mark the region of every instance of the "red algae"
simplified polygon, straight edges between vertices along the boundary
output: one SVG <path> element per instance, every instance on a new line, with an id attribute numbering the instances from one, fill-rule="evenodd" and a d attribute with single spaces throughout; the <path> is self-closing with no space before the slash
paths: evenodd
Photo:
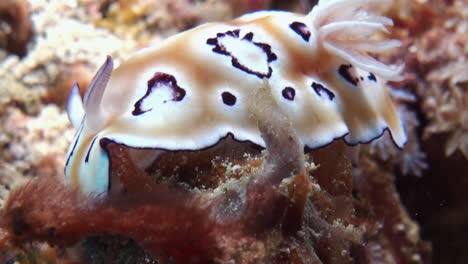
<path id="1" fill-rule="evenodd" d="M 268 147 L 265 152 L 236 163 L 255 168 L 241 176 L 233 174 L 222 181 L 210 179 L 227 172 L 226 167 L 202 170 L 211 177 L 199 177 L 199 181 L 180 183 L 160 179 L 169 175 L 149 173 L 136 165 L 127 147 L 111 142 L 104 143 L 111 159 L 112 185 L 107 195 L 86 196 L 53 177 L 39 177 L 16 189 L 11 193 L 2 213 L 3 244 L 9 248 L 31 241 L 42 241 L 73 250 L 81 263 L 89 261 L 84 252 L 99 251 L 93 242 L 97 237 L 111 248 L 128 239 L 135 242 L 145 250 L 132 251 L 135 257 L 149 256 L 155 261 L 182 263 L 416 263 L 427 263 L 430 255 L 430 247 L 419 239 L 416 225 L 408 217 L 400 203 L 390 174 L 384 174 L 370 161 L 363 160 L 364 169 L 353 168 L 349 155 L 343 154 L 351 151 L 344 143 L 336 142 L 325 148 L 312 153 L 312 160 L 321 164 L 317 170 L 310 163 L 310 155 L 304 156 L 303 147 L 297 139 L 288 119 L 277 109 L 266 86 L 255 97 L 263 106 L 251 109 Z M 192 159 L 193 163 L 212 159 L 216 152 L 208 152 Z M 172 154 L 170 159 L 163 159 L 170 168 L 181 160 Z M 191 157 L 181 151 L 181 157 Z M 188 169 L 178 173 L 190 173 Z M 112 259 L 109 253 L 101 253 Z M 110 233 L 119 237 L 109 237 Z"/>
<path id="2" fill-rule="evenodd" d="M 52 178 L 36 179 L 12 192 L 4 210 L 3 225 L 9 231 L 10 241 L 41 240 L 64 246 L 73 244 L 81 238 L 104 233 L 117 234 L 131 238 L 153 253 L 160 259 L 172 259 L 179 263 L 210 263 L 216 260 L 225 261 L 234 260 L 241 263 L 249 263 L 272 258 L 276 253 L 272 251 L 257 252 L 258 247 L 270 247 L 269 238 L 277 244 L 281 240 L 277 233 L 281 228 L 281 222 L 287 221 L 296 225 L 288 228 L 292 230 L 301 230 L 300 217 L 304 207 L 304 201 L 308 191 L 308 184 L 294 184 L 294 204 L 279 190 L 282 180 L 300 174 L 299 182 L 306 182 L 302 146 L 298 142 L 286 118 L 278 112 L 269 112 L 268 118 L 258 118 L 261 130 L 267 144 L 268 153 L 264 163 L 264 167 L 253 180 L 244 182 L 233 188 L 226 186 L 226 190 L 218 194 L 210 192 L 196 192 L 172 188 L 152 181 L 150 177 L 133 165 L 129 155 L 124 148 L 112 143 L 106 145 L 111 159 L 113 178 L 120 181 L 119 188 L 109 190 L 109 197 L 96 197 L 84 196 L 75 190 Z M 240 248 L 248 248 L 243 255 L 239 256 Z M 44 200 L 39 197 L 44 193 L 50 194 Z M 257 112 L 264 117 L 268 112 Z M 267 96 L 265 98 L 271 102 L 271 97 Z M 297 236 L 294 231 L 290 237 Z M 240 244 L 237 241 L 247 241 Z"/>

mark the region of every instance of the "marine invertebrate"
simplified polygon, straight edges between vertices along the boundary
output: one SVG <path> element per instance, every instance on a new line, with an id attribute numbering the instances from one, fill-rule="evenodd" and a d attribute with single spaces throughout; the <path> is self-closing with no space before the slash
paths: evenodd
<path id="1" fill-rule="evenodd" d="M 467 234 L 467 225 L 466 194 L 463 190 L 467 189 L 466 174 L 467 167 L 466 156 L 462 153 L 467 141 L 465 123 L 463 117 L 466 113 L 466 81 L 459 77 L 466 76 L 467 62 L 467 45 L 468 41 L 467 26 L 468 2 L 461 0 L 446 1 L 440 0 L 431 0 L 418 2 L 407 18 L 394 19 L 396 36 L 403 41 L 403 48 L 393 56 L 393 62 L 404 60 L 406 67 L 403 73 L 405 80 L 401 83 L 392 85 L 413 93 L 417 99 L 409 108 L 417 114 L 419 127 L 416 131 L 421 149 L 425 152 L 428 169 L 423 172 L 421 178 L 415 179 L 410 177 L 398 178 L 397 183 L 401 198 L 410 213 L 419 223 L 421 235 L 431 241 L 433 248 L 433 263 L 467 262 L 468 256 L 463 242 Z M 409 141 L 407 147 L 413 148 L 410 129 L 408 129 Z M 401 4 L 404 9 L 410 5 Z"/>
<path id="2" fill-rule="evenodd" d="M 4 226 L 13 231 L 11 241 L 19 241 L 30 238 L 66 243 L 75 241 L 84 235 L 105 232 L 120 234 L 134 238 L 163 259 L 172 258 L 181 263 L 189 261 L 211 262 L 215 259 L 226 261 L 231 260 L 243 263 L 251 263 L 257 259 L 270 259 L 276 256 L 267 252 L 255 257 L 256 248 L 261 240 L 255 239 L 255 233 L 271 232 L 282 221 L 290 221 L 297 224 L 289 224 L 290 232 L 294 237 L 300 227 L 301 212 L 307 197 L 309 187 L 304 165 L 303 146 L 298 140 L 288 120 L 276 107 L 267 87 L 259 90 L 258 99 L 263 102 L 261 108 L 252 109 L 269 151 L 262 170 L 255 174 L 256 181 L 241 181 L 232 186 L 226 185 L 224 191 L 210 192 L 193 192 L 181 189 L 170 189 L 165 185 L 154 182 L 145 172 L 134 166 L 127 151 L 123 150 L 123 146 L 110 142 L 106 144 L 113 162 L 114 179 L 120 178 L 124 190 L 113 185 L 109 196 L 105 200 L 84 196 L 75 189 L 66 187 L 52 178 L 44 178 L 39 181 L 34 181 L 12 193 L 10 203 L 5 206 Z M 290 178 L 291 182 L 287 197 L 280 186 L 285 178 Z M 40 201 L 30 195 L 51 191 L 54 194 Z M 241 256 L 231 250 L 242 246 L 247 252 Z M 252 242 L 244 241 L 237 246 L 235 241 L 242 238 Z M 186 223 L 175 228 L 172 225 L 174 221 L 178 223 Z M 88 224 L 82 224 L 81 218 L 86 216 Z M 43 214 L 45 207 L 49 213 L 62 211 L 62 213 Z M 184 243 L 188 240 L 196 240 L 201 243 Z M 144 242 L 149 235 L 155 238 Z M 274 232 L 267 236 L 275 236 Z M 50 185 L 51 181 L 58 183 Z M 300 255 L 306 252 L 296 252 Z M 142 190 L 141 185 L 147 186 Z M 140 226 L 137 230 L 135 224 Z"/>
<path id="3" fill-rule="evenodd" d="M 427 260 L 427 250 L 414 232 L 414 227 L 397 203 L 388 174 L 384 179 L 374 171 L 360 176 L 370 178 L 359 182 L 356 189 L 360 200 L 353 202 L 351 169 L 349 160 L 343 152 L 344 144 L 335 145 L 320 150 L 314 155 L 324 169 L 315 171 L 314 166 L 307 168 L 302 145 L 290 121 L 278 108 L 266 84 L 255 92 L 258 105 L 253 105 L 251 110 L 266 144 L 266 153 L 258 159 L 246 159 L 247 163 L 259 168 L 238 178 L 234 176 L 226 182 L 220 182 L 207 190 L 168 185 L 157 181 L 134 163 L 127 147 L 109 141 L 104 145 L 111 159 L 111 177 L 122 185 L 113 184 L 107 196 L 88 196 L 52 177 L 38 178 L 13 191 L 5 207 L 0 222 L 4 231 L 3 246 L 32 240 L 47 241 L 60 246 L 69 246 L 83 238 L 109 232 L 132 238 L 145 248 L 157 256 L 158 261 L 172 260 L 178 263 L 260 263 L 353 263 L 366 260 L 377 263 L 383 258 L 407 263 L 411 260 L 420 263 Z M 220 180 L 216 172 L 211 180 Z M 349 209 L 355 202 L 358 210 Z M 309 178 L 311 171 L 316 175 L 315 179 Z M 376 195 L 384 190 L 385 196 Z M 337 210 L 329 210 L 331 205 Z M 321 188 L 316 185 L 319 179 Z M 307 195 L 313 189 L 312 196 Z M 48 193 L 45 200 L 43 193 Z M 214 172 L 220 168 L 213 167 Z M 396 224 L 402 228 L 395 229 Z"/>
<path id="4" fill-rule="evenodd" d="M 427 92 L 427 98 L 423 107 L 430 109 L 431 118 L 431 122 L 424 130 L 426 139 L 432 134 L 444 133 L 448 132 L 450 133 L 445 146 L 445 154 L 448 156 L 452 155 L 458 148 L 467 160 L 468 158 L 468 72 L 466 68 L 468 64 L 467 58 L 450 63 L 446 66 L 429 73 L 428 80 L 432 82 Z"/>
<path id="5" fill-rule="evenodd" d="M 277 12 L 246 15 L 237 25 L 217 24 L 210 34 L 203 34 L 203 46 L 214 64 L 207 66 L 192 58 L 199 52 L 174 52 L 169 55 L 181 55 L 170 62 L 182 67 L 170 67 L 162 63 L 155 66 L 145 57 L 162 46 L 144 51 L 112 72 L 112 60 L 108 59 L 91 83 L 82 101 L 78 85 L 73 87 L 68 106 L 70 120 L 80 128 L 70 150 L 69 172 L 79 167 L 81 158 L 95 165 L 104 160 L 104 170 L 82 170 L 78 176 L 92 179 L 87 186 L 71 184 L 73 176 L 65 183 L 52 177 L 41 177 L 13 191 L 2 214 L 0 226 L 6 233 L 1 243 L 12 245 L 26 241 L 48 241 L 60 247 L 68 247 L 87 237 L 111 233 L 132 239 L 163 261 L 170 260 L 180 263 L 357 263 L 366 261 L 372 263 L 390 259 L 400 263 L 427 261 L 428 248 L 420 240 L 414 226 L 400 205 L 389 174 L 382 178 L 376 164 L 371 172 L 354 170 L 347 154 L 351 147 L 335 139 L 349 132 L 346 143 L 366 142 L 380 135 L 383 129 L 390 125 L 396 144 L 402 145 L 405 140 L 400 124 L 385 88 L 387 78 L 399 79 L 396 73 L 376 62 L 367 55 L 366 39 L 341 39 L 333 30 L 347 30 L 349 25 L 330 12 L 338 2 L 350 7 L 346 1 L 321 2 L 316 13 L 305 16 L 286 13 L 277 17 Z M 154 118 L 160 118 L 165 127 L 156 127 L 163 137 L 165 129 L 182 141 L 178 144 L 166 135 L 160 143 L 168 144 L 164 150 L 153 144 L 142 148 L 128 144 L 134 132 L 149 127 Z M 290 50 L 281 48 L 254 27 L 259 20 L 287 19 L 283 29 L 292 40 Z M 345 18 L 370 19 L 368 26 L 379 31 L 388 20 L 370 15 L 356 5 L 349 14 L 345 12 Z M 290 55 L 295 61 L 309 45 L 315 53 L 297 65 L 305 67 L 299 70 L 282 62 Z M 114 90 L 121 81 L 125 88 L 139 90 L 126 99 Z M 218 117 L 208 129 L 198 126 L 207 124 L 207 120 L 198 118 L 196 110 L 209 108 L 204 114 L 207 119 Z M 118 123 L 136 129 L 111 139 L 111 130 L 119 131 Z M 238 141 L 242 127 L 252 128 L 244 139 L 258 139 L 256 144 Z M 109 121 L 112 111 L 121 106 L 125 114 Z M 200 76 L 193 79 L 178 72 L 188 68 Z M 304 157 L 304 145 L 314 148 L 332 142 Z M 308 127 L 300 127 L 301 113 L 305 108 Z M 305 103 L 294 109 L 295 105 L 308 100 L 317 104 L 311 111 Z M 180 35 L 169 41 L 170 46 L 187 40 Z M 132 138 L 144 144 L 153 142 L 151 137 Z M 134 87 L 132 82 L 142 69 L 147 69 Z M 308 17 L 319 25 L 320 31 L 303 19 Z M 390 111 L 383 111 L 373 103 L 383 101 L 382 106 L 389 107 Z M 116 99 L 129 103 L 116 106 L 108 103 Z M 327 124 L 328 109 L 337 119 Z M 289 71 L 297 80 L 276 74 Z M 322 125 L 336 135 L 320 133 Z M 253 64 L 249 51 L 262 63 Z M 183 105 L 197 95 L 201 96 L 187 106 Z M 187 59 L 196 66 L 181 66 Z M 199 87 L 212 81 L 212 87 L 204 89 Z M 179 122 L 176 118 L 189 122 L 186 128 Z M 396 43 L 379 42 L 388 48 Z M 227 78 L 229 85 L 219 86 Z M 216 70 L 222 75 L 209 75 Z M 266 148 L 261 154 L 258 145 Z M 324 55 L 328 60 L 318 63 Z M 219 124 L 234 126 L 226 129 Z M 373 68 L 371 74 L 363 68 Z M 313 115 L 313 110 L 325 115 Z M 372 101 L 377 94 L 381 100 Z M 132 68 L 142 63 L 142 68 Z M 352 172 L 359 176 L 353 179 Z"/>
<path id="6" fill-rule="evenodd" d="M 307 15 L 282 12 L 262 12 L 249 14 L 225 23 L 209 23 L 180 34 L 154 46 L 146 48 L 113 71 L 113 61 L 109 56 L 88 87 L 82 103 L 78 93 L 79 87 L 75 85 L 67 111 L 78 132 L 71 146 L 65 172 L 68 182 L 86 192 L 103 192 L 109 188 L 109 158 L 102 145 L 109 140 L 134 148 L 148 148 L 172 151 L 183 150 L 200 150 L 214 145 L 222 138 L 230 134 L 237 140 L 249 141 L 261 146 L 266 146 L 255 123 L 249 117 L 254 91 L 266 77 L 278 106 L 292 122 L 301 141 L 309 148 L 316 148 L 330 143 L 336 138 L 343 137 L 351 145 L 371 141 L 389 129 L 396 144 L 402 148 L 407 138 L 385 86 L 385 80 L 399 80 L 399 72 L 373 59 L 367 52 L 382 52 L 397 46 L 399 42 L 385 39 L 381 40 L 370 39 L 375 33 L 384 32 L 392 20 L 361 10 L 368 2 L 323 1 Z M 337 16 L 333 10 L 344 5 L 346 11 Z"/>
<path id="7" fill-rule="evenodd" d="M 421 112 L 429 124 L 423 128 L 423 138 L 427 140 L 438 134 L 445 135 L 445 152 L 448 157 L 459 149 L 464 158 L 468 157 L 468 137 L 466 125 L 467 113 L 466 69 L 468 52 L 464 44 L 468 42 L 466 22 L 467 18 L 466 5 L 463 1 L 455 1 L 449 5 L 442 1 L 433 0 L 430 5 L 421 4 L 419 14 L 432 14 L 433 19 L 425 23 L 418 23 L 412 24 L 411 20 L 407 21 L 401 21 L 402 25 L 411 24 L 404 28 L 397 30 L 405 40 L 407 49 L 402 50 L 397 56 L 405 59 L 406 66 L 404 85 L 410 89 L 421 98 Z M 416 35 L 420 37 L 407 38 L 408 35 Z"/>

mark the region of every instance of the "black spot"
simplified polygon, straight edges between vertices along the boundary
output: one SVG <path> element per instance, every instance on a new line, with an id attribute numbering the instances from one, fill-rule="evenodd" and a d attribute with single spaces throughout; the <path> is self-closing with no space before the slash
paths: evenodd
<path id="1" fill-rule="evenodd" d="M 332 101 L 335 96 L 334 93 L 330 91 L 330 90 L 326 88 L 321 84 L 314 82 L 313 82 L 311 86 L 313 88 L 317 95 L 320 95 L 318 96 L 322 97 L 322 92 L 327 95 L 328 99 Z"/>
<path id="2" fill-rule="evenodd" d="M 92 141 L 92 142 L 88 150 L 87 154 L 85 158 L 85 162 L 87 163 L 89 159 L 90 153 L 91 150 L 94 144 L 96 139 L 98 138 L 96 136 Z"/>
<path id="3" fill-rule="evenodd" d="M 217 43 L 217 39 L 215 38 L 211 38 L 207 39 L 206 43 L 209 45 L 216 45 Z"/>
<path id="4" fill-rule="evenodd" d="M 240 34 L 240 29 L 236 29 L 232 31 L 234 34 L 234 36 L 238 38 Z"/>
<path id="5" fill-rule="evenodd" d="M 235 35 L 233 31 L 228 31 L 224 34 L 232 37 L 235 37 Z"/>
<path id="6" fill-rule="evenodd" d="M 231 62 L 234 67 L 243 71 L 249 74 L 253 74 L 261 79 L 266 78 L 264 77 L 270 78 L 272 73 L 272 69 L 269 65 L 267 74 L 262 72 L 257 72 L 249 68 L 241 63 L 237 57 L 235 57 L 232 51 L 228 51 L 227 49 L 220 41 L 221 38 L 227 37 L 240 38 L 240 29 L 235 29 L 237 30 L 228 31 L 224 33 L 217 33 L 216 37 L 207 39 L 206 44 L 214 46 L 212 49 L 213 52 L 231 57 Z M 253 42 L 254 35 L 251 31 L 243 36 L 242 40 L 250 42 L 254 45 L 260 48 L 266 55 L 268 64 L 273 61 L 277 59 L 276 54 L 271 50 L 271 46 L 265 43 L 257 42 Z"/>
<path id="7" fill-rule="evenodd" d="M 141 106 L 143 102 L 159 85 L 163 85 L 171 89 L 173 97 L 170 101 L 176 101 L 174 102 L 180 101 L 185 97 L 186 93 L 185 89 L 182 88 L 177 85 L 177 81 L 173 75 L 168 74 L 160 72 L 156 72 L 152 78 L 147 82 L 147 90 L 144 96 L 137 101 L 134 106 L 134 110 L 132 112 L 133 115 L 140 115 L 147 112 L 152 110 L 152 108 L 145 110 L 141 110 Z M 168 101 L 164 101 L 165 104 Z"/>
<path id="8" fill-rule="evenodd" d="M 363 81 L 364 79 L 364 77 L 362 76 L 360 76 L 360 80 Z"/>
<path id="9" fill-rule="evenodd" d="M 248 33 L 242 38 L 243 40 L 252 41 L 253 39 L 253 34 L 254 33 L 250 32 Z"/>
<path id="10" fill-rule="evenodd" d="M 295 94 L 295 90 L 291 87 L 285 87 L 282 91 L 282 96 L 286 99 L 292 101 L 294 100 Z"/>
<path id="11" fill-rule="evenodd" d="M 221 96 L 222 96 L 223 103 L 227 105 L 232 106 L 235 104 L 237 99 L 236 98 L 234 95 L 228 92 L 223 92 Z"/>
<path id="12" fill-rule="evenodd" d="M 306 41 L 307 43 L 309 40 L 311 35 L 310 31 L 307 26 L 303 23 L 299 22 L 292 22 L 294 23 L 290 24 L 290 28 L 295 32 L 302 37 L 302 39 Z"/>
<path id="13" fill-rule="evenodd" d="M 341 76 L 347 81 L 352 84 L 352 85 L 357 86 L 357 81 L 354 79 L 353 78 L 349 72 L 349 68 L 350 69 L 354 66 L 350 65 L 341 65 L 338 71 Z"/>
<path id="14" fill-rule="evenodd" d="M 377 82 L 377 81 L 376 77 L 373 73 L 369 72 L 368 79 L 371 81 Z"/>

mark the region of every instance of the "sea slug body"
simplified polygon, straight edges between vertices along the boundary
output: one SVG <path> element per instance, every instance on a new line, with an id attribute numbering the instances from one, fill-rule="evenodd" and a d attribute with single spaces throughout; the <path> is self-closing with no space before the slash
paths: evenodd
<path id="1" fill-rule="evenodd" d="M 397 47 L 399 41 L 370 38 L 377 33 L 385 33 L 392 20 L 364 11 L 369 1 L 323 0 L 307 15 L 276 11 L 264 11 L 245 15 L 237 19 L 222 23 L 208 23 L 178 34 L 139 52 L 114 70 L 110 56 L 93 79 L 82 101 L 77 84 L 73 87 L 68 106 L 69 117 L 78 131 L 70 147 L 65 173 L 68 183 L 79 188 L 85 193 L 102 193 L 109 189 L 109 158 L 103 142 L 113 141 L 129 147 L 168 150 L 200 150 L 214 145 L 230 133 L 237 140 L 252 142 L 260 146 L 265 146 L 255 121 L 249 118 L 249 104 L 256 102 L 252 99 L 253 91 L 267 81 L 278 107 L 289 119 L 302 143 L 310 148 L 319 148 L 342 136 L 349 145 L 370 142 L 388 129 L 396 145 L 401 147 L 405 144 L 406 136 L 385 84 L 387 80 L 400 80 L 399 69 L 393 69 L 375 60 L 368 53 L 378 53 Z"/>

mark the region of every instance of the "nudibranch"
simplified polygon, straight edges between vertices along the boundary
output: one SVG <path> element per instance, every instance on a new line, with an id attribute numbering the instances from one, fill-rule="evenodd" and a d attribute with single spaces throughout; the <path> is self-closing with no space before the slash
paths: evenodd
<path id="1" fill-rule="evenodd" d="M 400 80 L 400 69 L 388 66 L 374 59 L 369 53 L 380 53 L 399 46 L 399 41 L 374 37 L 378 33 L 387 33 L 387 26 L 393 25 L 391 20 L 365 10 L 370 1 L 323 0 L 306 15 L 280 11 L 264 11 L 248 14 L 234 20 L 222 23 L 208 23 L 178 34 L 139 52 L 114 70 L 112 60 L 109 56 L 90 84 L 82 100 L 77 84 L 72 88 L 67 110 L 71 121 L 78 131 L 70 147 L 65 172 L 67 182 L 86 193 L 102 193 L 109 189 L 109 158 L 105 148 L 107 142 L 116 142 L 130 147 L 171 151 L 180 150 L 201 150 L 214 145 L 229 134 L 238 141 L 249 141 L 260 146 L 265 146 L 255 120 L 250 117 L 249 106 L 256 103 L 253 93 L 265 80 L 270 85 L 272 95 L 281 111 L 289 118 L 301 142 L 309 148 L 319 148 L 342 136 L 349 145 L 370 142 L 388 129 L 396 146 L 403 147 L 406 137 L 402 124 L 389 95 L 386 80 Z"/>

